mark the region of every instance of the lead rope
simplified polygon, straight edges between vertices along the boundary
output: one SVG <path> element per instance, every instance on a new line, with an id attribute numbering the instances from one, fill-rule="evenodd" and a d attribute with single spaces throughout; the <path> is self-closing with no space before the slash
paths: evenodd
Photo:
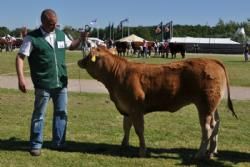
<path id="1" fill-rule="evenodd" d="M 78 93 L 82 93 L 81 82 L 80 74 L 81 74 L 80 70 L 81 70 L 79 66 L 78 71 L 79 75 L 78 76 L 79 86 L 79 90 L 80 92 Z"/>
<path id="2" fill-rule="evenodd" d="M 81 40 L 80 46 L 82 53 L 82 57 L 83 59 L 86 55 L 86 47 L 88 47 L 87 44 L 87 39 L 88 41 L 87 37 L 84 41 Z M 78 76 L 79 84 L 80 94 L 82 92 L 81 81 L 81 77 L 80 76 L 81 72 L 79 71 L 81 70 L 80 67 L 78 71 L 79 75 Z M 90 31 L 90 27 L 87 25 L 85 25 L 85 31 Z"/>
<path id="3" fill-rule="evenodd" d="M 79 83 L 78 81 L 79 85 L 79 89 L 80 93 L 82 93 L 81 80 L 81 71 L 79 70 L 81 70 L 79 66 L 78 71 L 78 79 Z M 80 46 L 82 54 L 83 58 L 84 56 L 84 50 L 82 41 L 81 40 Z"/>

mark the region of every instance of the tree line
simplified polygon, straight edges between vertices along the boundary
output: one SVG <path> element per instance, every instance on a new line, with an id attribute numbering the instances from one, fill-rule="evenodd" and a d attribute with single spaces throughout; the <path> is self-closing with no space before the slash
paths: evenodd
<path id="1" fill-rule="evenodd" d="M 173 37 L 184 37 L 188 36 L 193 37 L 216 38 L 230 38 L 235 41 L 242 43 L 247 42 L 250 38 L 250 18 L 245 21 L 241 22 L 236 22 L 234 21 L 224 22 L 221 18 L 215 26 L 203 25 L 187 25 L 173 24 Z M 120 39 L 123 35 L 124 37 L 130 34 L 135 34 L 145 39 L 153 41 L 155 40 L 162 41 L 162 33 L 156 34 L 155 32 L 156 26 L 147 26 L 127 27 L 123 27 L 123 33 L 117 28 L 108 26 L 106 27 L 97 29 L 92 27 L 91 34 L 92 37 L 98 37 L 101 39 L 106 40 L 110 38 L 110 37 L 114 40 Z M 9 28 L 2 26 L 4 27 L 0 27 L 0 37 L 5 36 L 9 33 L 11 36 L 20 37 L 20 32 L 23 28 L 17 28 L 13 30 L 7 29 Z M 77 38 L 80 32 L 77 28 L 70 26 L 65 26 L 61 29 L 72 38 Z M 236 34 L 237 28 L 244 28 L 245 32 L 245 37 L 241 34 Z M 32 30 L 28 29 L 28 32 Z"/>

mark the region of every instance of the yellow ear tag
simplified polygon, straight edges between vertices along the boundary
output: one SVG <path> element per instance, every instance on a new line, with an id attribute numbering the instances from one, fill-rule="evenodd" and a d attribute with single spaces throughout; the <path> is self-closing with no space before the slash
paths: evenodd
<path id="1" fill-rule="evenodd" d="M 94 62 L 96 61 L 96 56 L 94 56 L 96 55 L 92 56 L 91 61 Z"/>

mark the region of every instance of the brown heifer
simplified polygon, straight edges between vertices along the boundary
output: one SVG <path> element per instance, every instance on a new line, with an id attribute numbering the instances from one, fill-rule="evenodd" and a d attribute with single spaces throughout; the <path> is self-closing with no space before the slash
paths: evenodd
<path id="1" fill-rule="evenodd" d="M 217 108 L 223 96 L 225 89 L 228 93 L 228 107 L 236 118 L 230 97 L 229 84 L 227 74 L 225 68 L 222 63 L 217 60 L 202 58 L 196 58 L 175 62 L 168 64 L 157 65 L 136 63 L 130 62 L 125 59 L 112 54 L 106 48 L 96 48 L 91 50 L 90 54 L 86 57 L 78 61 L 78 65 L 82 68 L 85 68 L 90 75 L 104 84 L 109 91 L 111 100 L 114 102 L 119 112 L 124 115 L 124 137 L 122 143 L 123 147 L 129 145 L 129 134 L 132 124 L 138 136 L 140 145 L 139 156 L 145 156 L 146 150 L 144 138 L 144 119 L 143 115 L 155 111 L 165 111 L 174 112 L 189 104 L 195 104 L 198 110 L 202 136 L 200 147 L 198 152 L 195 158 L 203 158 L 217 153 L 217 140 L 219 125 L 219 116 Z"/>
<path id="2" fill-rule="evenodd" d="M 129 43 L 127 42 L 122 42 L 118 41 L 116 42 L 115 43 L 116 49 L 118 53 L 118 55 L 122 56 L 123 55 L 124 57 L 126 52 L 128 56 L 128 52 L 127 52 L 129 48 Z"/>
<path id="3" fill-rule="evenodd" d="M 130 43 L 132 44 L 131 45 L 134 52 L 134 54 L 138 53 L 138 58 L 140 55 L 143 56 L 143 52 L 142 50 L 143 46 L 143 42 L 138 41 L 134 41 Z M 155 43 L 151 41 L 147 41 L 147 44 L 148 48 L 147 48 L 149 56 L 151 55 L 152 50 L 154 50 Z"/>

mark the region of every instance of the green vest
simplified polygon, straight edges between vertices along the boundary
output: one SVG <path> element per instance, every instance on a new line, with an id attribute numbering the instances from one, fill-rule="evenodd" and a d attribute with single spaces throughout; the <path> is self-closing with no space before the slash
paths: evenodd
<path id="1" fill-rule="evenodd" d="M 65 46 L 66 48 L 65 39 L 65 33 L 57 29 L 55 30 L 56 36 L 55 44 L 54 48 L 46 41 L 40 29 L 36 29 L 28 34 L 31 38 L 33 48 L 31 53 L 28 59 L 31 73 L 31 77 L 35 88 L 46 89 L 60 88 L 67 87 L 67 84 L 68 80 L 66 67 L 65 62 Z"/>

